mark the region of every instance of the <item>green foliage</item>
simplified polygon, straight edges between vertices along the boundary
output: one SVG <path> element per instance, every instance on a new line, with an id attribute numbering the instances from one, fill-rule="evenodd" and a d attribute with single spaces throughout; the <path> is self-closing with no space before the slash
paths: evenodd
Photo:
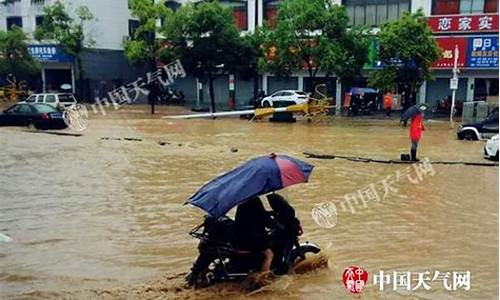
<path id="1" fill-rule="evenodd" d="M 169 19 L 173 12 L 169 9 L 161 2 L 154 3 L 154 1 L 148 0 L 130 0 L 132 16 L 138 19 L 139 23 L 139 26 L 136 30 L 131 40 L 124 42 L 124 51 L 129 61 L 134 63 L 145 62 L 153 63 L 158 57 L 164 57 L 164 55 L 160 41 L 155 38 L 155 32 L 159 32 L 161 28 L 158 25 L 158 20 L 164 20 Z"/>
<path id="2" fill-rule="evenodd" d="M 18 80 L 24 79 L 28 76 L 39 72 L 40 67 L 37 61 L 35 61 L 27 51 L 27 37 L 21 29 L 17 27 L 13 27 L 11 30 L 5 31 L 0 31 L 0 76 L 4 77 L 11 72 Z"/>
<path id="3" fill-rule="evenodd" d="M 212 105 L 214 110 L 213 82 L 218 75 L 231 73 L 236 74 L 244 74 L 250 78 L 257 70 L 257 58 L 253 55 L 258 51 L 257 43 L 259 35 L 252 35 L 242 38 L 234 22 L 231 9 L 222 7 L 218 2 L 212 1 L 195 3 L 187 3 L 165 20 L 165 25 L 162 30 L 162 34 L 167 38 L 166 51 L 173 57 L 179 57 L 188 73 L 192 74 L 202 81 L 208 81 Z"/>
<path id="4" fill-rule="evenodd" d="M 43 40 L 54 41 L 60 44 L 66 53 L 73 55 L 77 57 L 84 47 L 91 47 L 95 42 L 90 38 L 85 37 L 83 29 L 84 24 L 92 20 L 93 16 L 89 9 L 85 6 L 81 6 L 76 9 L 77 20 L 73 19 L 66 10 L 64 4 L 59 1 L 55 1 L 52 5 L 44 7 L 44 18 L 41 26 L 38 26 L 34 34 L 35 38 L 40 41 Z"/>
<path id="5" fill-rule="evenodd" d="M 182 6 L 179 10 L 174 13 L 172 17 L 166 20 L 165 25 L 162 32 L 167 38 L 171 48 L 181 59 L 187 70 L 189 70 L 196 76 L 202 79 L 209 75 L 231 72 L 236 72 L 239 63 L 243 63 L 245 52 L 249 50 L 243 46 L 252 44 L 249 39 L 246 43 L 242 41 L 238 29 L 234 24 L 231 10 L 228 8 L 224 8 L 216 2 L 201 2 L 195 5 L 191 3 Z"/>
<path id="6" fill-rule="evenodd" d="M 348 82 L 358 76 L 368 57 L 369 40 L 366 29 L 361 28 L 348 29 L 348 18 L 343 7 L 331 4 L 329 0 L 289 0 L 280 2 L 277 19 L 277 24 L 274 30 L 267 29 L 263 37 L 263 46 L 266 52 L 265 58 L 261 59 L 259 65 L 262 70 L 273 73 L 278 76 L 287 76 L 294 72 L 305 68 L 311 78 L 315 77 L 318 71 L 322 71 L 328 75 L 336 74 L 342 82 Z"/>
<path id="7" fill-rule="evenodd" d="M 423 12 L 420 10 L 413 14 L 405 13 L 400 20 L 383 25 L 379 34 L 380 47 L 379 45 L 378 55 L 384 66 L 382 70 L 375 71 L 370 77 L 370 85 L 383 89 L 395 88 L 399 85 L 406 87 L 408 93 L 414 93 L 424 81 L 431 79 L 431 73 L 430 68 L 433 62 L 439 59 L 440 55 L 440 50 L 432 34 L 431 30 L 428 26 Z"/>

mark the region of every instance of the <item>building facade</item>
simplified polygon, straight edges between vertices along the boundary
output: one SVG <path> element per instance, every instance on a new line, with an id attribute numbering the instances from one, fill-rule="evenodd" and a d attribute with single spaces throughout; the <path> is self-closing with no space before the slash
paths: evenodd
<path id="1" fill-rule="evenodd" d="M 457 101 L 469 101 L 487 99 L 493 101 L 498 98 L 498 1 L 494 0 L 331 0 L 336 4 L 345 6 L 351 24 L 369 26 L 376 32 L 383 23 L 398 20 L 404 12 L 414 12 L 421 8 L 428 17 L 428 21 L 443 52 L 443 57 L 433 65 L 435 80 L 424 83 L 419 92 L 418 99 L 433 106 L 440 100 L 447 97 L 451 94 L 449 87 L 453 58 L 452 48 L 459 47 L 459 87 L 457 93 Z M 63 0 L 71 12 L 80 5 L 86 5 L 94 15 L 95 19 L 86 26 L 85 33 L 95 41 L 94 45 L 82 53 L 83 68 L 85 73 L 82 98 L 90 99 L 98 95 L 102 96 L 114 87 L 134 80 L 140 76 L 144 76 L 146 69 L 130 65 L 123 54 L 123 42 L 132 36 L 139 23 L 132 17 L 127 0 L 104 1 L 100 0 L 81 0 L 75 1 Z M 46 90 L 57 87 L 62 83 L 70 83 L 75 89 L 75 70 L 74 61 L 68 57 L 55 45 L 41 45 L 32 40 L 29 50 L 43 65 L 39 90 Z M 232 8 L 235 23 L 241 31 L 252 31 L 266 23 L 271 24 L 275 23 L 279 0 L 220 0 L 221 4 Z M 54 0 L 19 0 L 8 5 L 0 5 L 0 30 L 5 30 L 14 25 L 21 27 L 30 35 L 43 20 L 43 6 L 51 4 Z M 234 89 L 234 101 L 237 107 L 247 104 L 254 94 L 254 83 L 226 76 L 217 78 L 215 85 L 218 105 L 227 106 L 230 93 L 229 89 Z M 303 89 L 309 84 L 306 71 L 298 71 L 288 78 L 278 78 L 270 74 L 263 74 L 259 80 L 258 88 L 263 90 L 268 94 L 281 89 Z M 200 103 L 203 99 L 209 99 L 208 90 L 194 78 L 186 78 L 176 81 L 174 88 L 183 91 L 188 101 Z M 334 76 L 324 80 L 328 87 L 328 94 L 336 99 L 337 107 L 341 107 L 342 91 L 349 87 L 342 87 Z M 175 10 L 187 0 L 164 1 L 166 6 Z M 323 75 L 318 74 L 320 83 Z M 365 81 L 358 84 L 367 85 Z"/>
<path id="2" fill-rule="evenodd" d="M 142 70 L 129 64 L 123 53 L 123 41 L 133 33 L 135 22 L 131 15 L 127 0 L 120 0 L 106 1 L 94 0 L 62 1 L 72 17 L 76 17 L 74 13 L 76 8 L 83 5 L 87 6 L 94 16 L 94 20 L 85 25 L 85 36 L 93 40 L 95 44 L 81 52 L 83 74 L 80 87 L 77 87 L 77 73 L 74 58 L 64 53 L 58 45 L 47 43 L 41 43 L 33 39 L 32 35 L 38 25 L 43 22 L 43 7 L 51 4 L 56 0 L 19 0 L 9 4 L 0 4 L 0 30 L 7 30 L 14 25 L 19 27 L 31 37 L 28 50 L 42 64 L 41 81 L 33 84 L 32 88 L 38 91 L 58 90 L 62 84 L 71 84 L 74 93 L 79 88 L 81 98 L 90 99 L 96 94 L 103 94 L 114 86 L 120 85 L 124 82 L 134 80 Z"/>

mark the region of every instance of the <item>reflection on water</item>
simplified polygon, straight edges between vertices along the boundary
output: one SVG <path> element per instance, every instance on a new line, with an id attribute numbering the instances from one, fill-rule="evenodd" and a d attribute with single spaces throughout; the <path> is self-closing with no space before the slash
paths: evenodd
<path id="1" fill-rule="evenodd" d="M 145 120 L 140 106 L 126 111 L 114 112 L 105 117 L 90 120 L 90 126 L 83 136 L 63 136 L 35 133 L 16 128 L 0 128 L 0 232 L 13 238 L 13 242 L 0 244 L 0 297 L 48 298 L 70 296 L 76 297 L 183 298 L 244 297 L 247 293 L 230 284 L 199 291 L 182 289 L 182 274 L 188 271 L 196 255 L 196 241 L 188 236 L 189 229 L 199 223 L 203 215 L 198 209 L 183 206 L 184 201 L 206 181 L 254 156 L 275 152 L 293 155 L 308 161 L 316 166 L 309 183 L 288 188 L 284 193 L 296 208 L 305 230 L 304 239 L 319 243 L 330 260 L 328 270 L 284 277 L 270 288 L 252 295 L 256 299 L 310 298 L 319 299 L 349 299 L 341 281 L 343 269 L 351 265 L 360 265 L 372 275 L 380 271 L 472 271 L 472 287 L 470 291 L 449 292 L 437 284 L 429 291 L 421 289 L 413 292 L 414 297 L 429 299 L 489 299 L 498 297 L 498 168 L 455 165 L 434 165 L 435 175 L 424 178 L 420 184 L 403 183 L 397 186 L 398 190 L 379 202 L 371 202 L 366 209 L 356 210 L 355 214 L 339 212 L 336 227 L 327 229 L 318 226 L 311 216 L 311 209 L 318 203 L 332 201 L 395 173 L 402 166 L 333 160 L 304 159 L 303 151 L 394 159 L 408 149 L 407 129 L 401 128 L 393 121 L 371 120 L 333 120 L 330 124 L 310 125 L 305 123 L 287 124 L 253 123 L 236 119 L 200 120 Z M 438 160 L 482 161 L 482 142 L 457 141 L 445 122 L 429 123 L 420 146 L 420 156 Z M 408 295 L 401 291 L 379 291 L 370 283 L 363 293 L 367 299 L 401 298 Z M 104 139 L 100 137 L 139 138 L 143 141 Z"/>

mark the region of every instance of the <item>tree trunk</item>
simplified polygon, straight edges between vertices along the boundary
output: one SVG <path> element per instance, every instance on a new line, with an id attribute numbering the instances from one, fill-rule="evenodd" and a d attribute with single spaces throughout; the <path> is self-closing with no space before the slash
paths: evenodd
<path id="1" fill-rule="evenodd" d="M 257 90 L 259 89 L 258 86 L 259 86 L 258 81 L 259 78 L 257 72 L 253 77 L 253 99 L 252 104 L 254 105 L 258 98 L 259 91 Z"/>
<path id="2" fill-rule="evenodd" d="M 211 106 L 211 112 L 214 113 L 216 112 L 215 105 L 215 98 L 214 89 L 213 82 L 214 84 L 214 79 L 211 73 L 209 71 L 208 76 L 209 86 L 209 90 Z M 214 117 L 213 117 L 214 119 L 216 118 Z"/>
<path id="3" fill-rule="evenodd" d="M 154 95 L 155 96 L 151 97 L 151 113 L 152 115 L 155 114 L 155 106 L 158 95 L 157 92 L 158 92 L 156 87 L 155 90 L 156 91 L 151 91 L 150 89 L 149 93 L 154 92 Z M 156 61 L 153 59 L 151 59 L 150 62 L 151 72 L 155 72 L 156 70 Z"/>

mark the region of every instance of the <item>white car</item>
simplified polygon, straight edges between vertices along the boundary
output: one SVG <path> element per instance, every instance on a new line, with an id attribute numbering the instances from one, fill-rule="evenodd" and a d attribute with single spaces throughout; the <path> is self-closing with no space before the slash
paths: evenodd
<path id="1" fill-rule="evenodd" d="M 484 156 L 490 159 L 492 159 L 498 161 L 499 159 L 499 135 L 497 134 L 487 141 L 484 148 Z"/>
<path id="2" fill-rule="evenodd" d="M 308 96 L 305 92 L 296 90 L 280 90 L 266 97 L 261 100 L 261 107 L 271 107 L 278 106 L 282 107 L 291 105 L 298 104 L 306 103 L 308 100 Z"/>
<path id="3" fill-rule="evenodd" d="M 45 103 L 57 108 L 59 106 L 69 107 L 76 104 L 77 102 L 73 95 L 69 93 L 43 93 L 39 94 L 34 94 L 29 96 L 26 100 L 21 102 L 28 103 Z"/>

